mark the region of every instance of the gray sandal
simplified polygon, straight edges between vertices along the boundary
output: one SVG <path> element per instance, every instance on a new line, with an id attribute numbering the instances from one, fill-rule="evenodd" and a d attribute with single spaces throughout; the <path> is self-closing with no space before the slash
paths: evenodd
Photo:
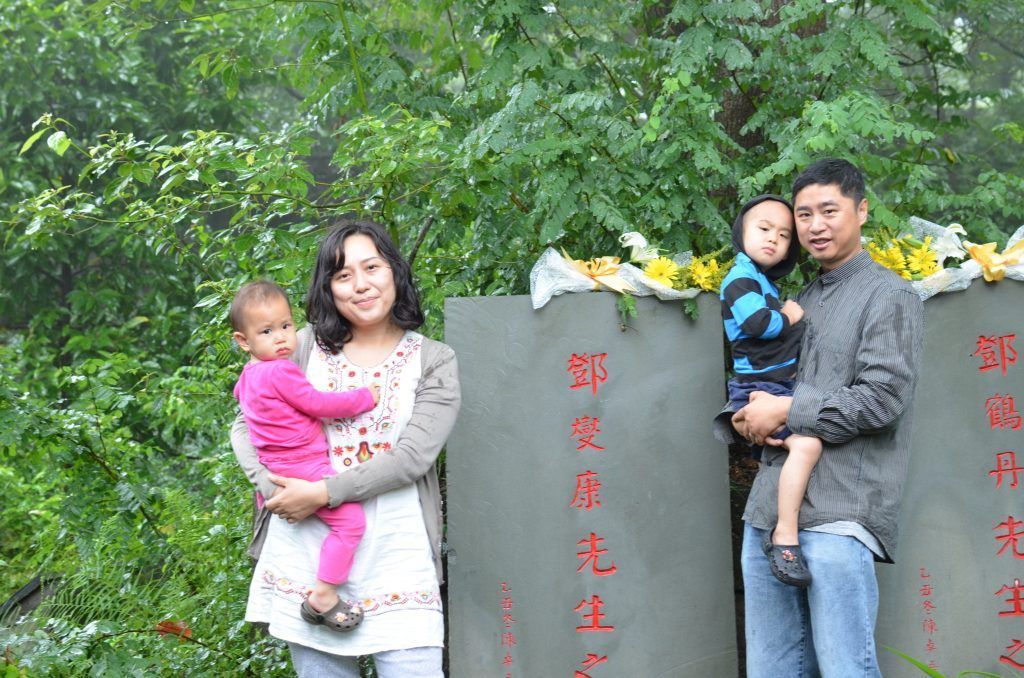
<path id="1" fill-rule="evenodd" d="M 352 606 L 340 599 L 333 607 L 321 613 L 315 610 L 307 601 L 303 601 L 300 608 L 300 614 L 303 620 L 311 624 L 324 626 L 331 630 L 339 632 L 349 632 L 356 628 L 363 619 L 363 610 L 357 606 Z"/>

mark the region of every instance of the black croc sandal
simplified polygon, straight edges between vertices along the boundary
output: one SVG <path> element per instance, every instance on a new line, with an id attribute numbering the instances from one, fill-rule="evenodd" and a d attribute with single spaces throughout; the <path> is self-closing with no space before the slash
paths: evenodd
<path id="1" fill-rule="evenodd" d="M 300 613 L 303 620 L 311 624 L 324 626 L 331 630 L 339 632 L 349 632 L 356 628 L 361 622 L 363 618 L 363 610 L 357 606 L 352 606 L 340 599 L 333 607 L 322 613 L 316 611 L 306 600 L 301 604 Z"/>
<path id="2" fill-rule="evenodd" d="M 808 587 L 811 583 L 812 577 L 805 564 L 799 545 L 777 545 L 773 544 L 770 531 L 762 543 L 763 550 L 768 558 L 771 571 L 776 578 L 785 584 L 802 588 Z"/>

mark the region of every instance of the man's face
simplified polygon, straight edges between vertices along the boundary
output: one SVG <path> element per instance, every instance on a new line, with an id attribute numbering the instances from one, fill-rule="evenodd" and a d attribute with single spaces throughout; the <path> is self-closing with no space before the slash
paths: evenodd
<path id="1" fill-rule="evenodd" d="M 794 197 L 794 211 L 798 239 L 809 255 L 817 261 L 825 271 L 833 270 L 850 260 L 861 251 L 861 226 L 866 222 L 868 210 L 866 198 L 855 206 L 853 199 L 843 195 L 837 184 L 813 184 L 803 188 Z"/>
<path id="2" fill-rule="evenodd" d="M 775 200 L 766 200 L 749 209 L 744 215 L 742 238 L 744 252 L 766 272 L 786 258 L 791 244 L 793 225 L 793 218 L 787 206 Z"/>

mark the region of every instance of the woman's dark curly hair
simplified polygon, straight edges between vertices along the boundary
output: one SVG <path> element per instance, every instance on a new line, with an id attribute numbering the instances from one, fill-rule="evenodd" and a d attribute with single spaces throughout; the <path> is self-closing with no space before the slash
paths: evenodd
<path id="1" fill-rule="evenodd" d="M 324 238 L 319 247 L 306 301 L 306 318 L 313 328 L 318 344 L 326 351 L 336 353 L 352 338 L 351 325 L 337 310 L 331 288 L 332 277 L 345 266 L 343 245 L 346 238 L 358 234 L 366 235 L 372 239 L 378 252 L 392 270 L 395 289 L 395 301 L 391 311 L 391 318 L 395 325 L 403 329 L 415 329 L 424 322 L 419 296 L 408 263 L 398 250 L 383 227 L 375 222 L 355 220 L 342 220 L 336 224 Z"/>

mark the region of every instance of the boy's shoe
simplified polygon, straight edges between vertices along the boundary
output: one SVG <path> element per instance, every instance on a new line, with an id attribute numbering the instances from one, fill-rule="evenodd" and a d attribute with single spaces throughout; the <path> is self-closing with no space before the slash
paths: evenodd
<path id="1" fill-rule="evenodd" d="M 775 545 L 772 541 L 772 532 L 768 532 L 762 544 L 763 551 L 768 558 L 770 567 L 773 574 L 778 580 L 788 585 L 805 588 L 811 584 L 812 577 L 805 564 L 799 545 Z"/>

